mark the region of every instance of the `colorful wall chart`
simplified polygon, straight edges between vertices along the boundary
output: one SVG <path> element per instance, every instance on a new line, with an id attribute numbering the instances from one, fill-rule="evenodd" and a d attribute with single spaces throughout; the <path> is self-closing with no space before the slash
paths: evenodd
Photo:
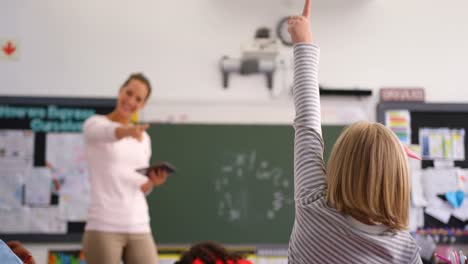
<path id="1" fill-rule="evenodd" d="M 411 145 L 411 127 L 410 114 L 408 110 L 391 110 L 386 112 L 385 113 L 385 125 L 393 131 L 404 145 Z"/>

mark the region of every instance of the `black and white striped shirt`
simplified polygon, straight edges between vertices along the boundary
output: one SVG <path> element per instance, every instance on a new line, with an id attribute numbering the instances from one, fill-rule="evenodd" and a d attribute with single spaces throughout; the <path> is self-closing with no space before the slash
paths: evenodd
<path id="1" fill-rule="evenodd" d="M 290 263 L 422 263 L 419 253 L 419 248 L 411 235 L 406 231 L 392 232 L 386 227 L 381 225 L 373 226 L 366 225 L 349 216 L 343 215 L 327 205 L 325 197 L 326 193 L 326 172 L 323 159 L 323 143 L 321 132 L 320 100 L 318 87 L 319 47 L 312 44 L 301 43 L 295 45 L 294 52 L 295 63 L 294 90 L 294 99 L 296 114 L 294 125 L 295 131 L 294 163 L 295 191 L 295 221 L 290 240 L 288 258 Z"/>

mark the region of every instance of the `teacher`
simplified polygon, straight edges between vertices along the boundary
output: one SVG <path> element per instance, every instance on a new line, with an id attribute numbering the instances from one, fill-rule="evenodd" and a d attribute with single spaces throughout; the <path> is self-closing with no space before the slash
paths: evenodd
<path id="1" fill-rule="evenodd" d="M 109 115 L 95 115 L 86 120 L 83 127 L 90 178 L 91 198 L 83 242 L 83 246 L 86 262 L 90 264 L 119 264 L 123 257 L 124 263 L 139 264 L 151 264 L 158 263 L 157 249 L 151 233 L 149 213 L 145 193 L 151 192 L 152 187 L 162 185 L 166 181 L 168 174 L 164 171 L 150 171 L 149 178 L 135 171 L 140 168 L 148 167 L 151 155 L 151 141 L 146 131 L 148 125 L 131 124 L 131 116 L 142 109 L 151 93 L 151 86 L 149 81 L 141 72 L 129 76 L 120 89 L 114 110 Z"/>

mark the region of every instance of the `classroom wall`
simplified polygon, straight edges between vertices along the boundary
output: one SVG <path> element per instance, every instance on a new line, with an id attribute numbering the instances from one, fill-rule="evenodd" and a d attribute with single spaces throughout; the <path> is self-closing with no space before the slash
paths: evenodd
<path id="1" fill-rule="evenodd" d="M 241 77 L 233 75 L 229 89 L 223 91 L 218 66 L 220 56 L 240 57 L 240 46 L 250 41 L 256 28 L 263 26 L 273 27 L 281 17 L 300 11 L 303 3 L 299 0 L 235 0 L 160 1 L 140 0 L 134 1 L 86 0 L 73 2 L 53 0 L 36 1 L 30 0 L 2 0 L 0 11 L 0 38 L 14 38 L 20 42 L 20 57 L 18 61 L 0 61 L 0 95 L 113 96 L 130 71 L 144 71 L 153 81 L 156 91 L 143 115 L 147 120 L 176 120 L 218 122 L 251 122 L 285 123 L 290 122 L 293 112 L 287 83 L 290 78 L 291 50 L 286 48 L 282 51 L 286 73 L 277 74 L 274 98 L 268 92 L 263 76 Z M 383 86 L 421 86 L 426 88 L 428 101 L 464 102 L 468 97 L 468 76 L 465 72 L 468 56 L 468 17 L 464 14 L 468 7 L 468 2 L 461 0 L 444 1 L 440 0 L 385 1 L 381 0 L 315 0 L 313 6 L 313 27 L 316 41 L 322 46 L 322 54 L 320 78 L 324 86 L 346 88 L 360 87 L 374 90 L 375 96 L 367 99 L 331 98 L 322 104 L 331 115 L 323 117 L 327 123 L 342 122 L 340 117 L 347 112 L 333 113 L 344 101 L 352 109 L 359 109 L 351 120 L 365 117 L 374 121 L 377 90 Z"/>
<path id="2" fill-rule="evenodd" d="M 240 46 L 251 40 L 256 28 L 260 26 L 274 27 L 281 17 L 299 12 L 302 6 L 302 0 L 218 0 L 164 1 L 142 0 L 127 1 L 117 0 L 89 0 L 71 1 L 49 0 L 0 0 L 0 39 L 12 38 L 20 42 L 20 58 L 15 61 L 0 60 L 0 95 L 79 96 L 107 97 L 115 95 L 119 86 L 131 71 L 144 71 L 151 79 L 156 90 L 141 118 L 152 121 L 262 123 L 291 123 L 293 112 L 288 86 L 291 75 L 291 50 L 286 48 L 282 52 L 286 70 L 276 76 L 273 96 L 268 92 L 263 76 L 242 77 L 233 76 L 228 90 L 222 89 L 218 62 L 223 55 L 240 57 Z M 426 88 L 427 100 L 434 102 L 466 102 L 468 98 L 468 76 L 465 72 L 468 67 L 468 2 L 464 0 L 329 0 L 314 0 L 312 12 L 314 35 L 322 50 L 320 78 L 322 84 L 331 87 L 373 89 L 374 97 L 360 99 L 332 97 L 323 98 L 324 123 L 339 123 L 361 119 L 375 120 L 375 107 L 378 89 L 383 86 L 421 86 Z M 34 246 L 34 252 L 42 257 L 47 246 Z"/>

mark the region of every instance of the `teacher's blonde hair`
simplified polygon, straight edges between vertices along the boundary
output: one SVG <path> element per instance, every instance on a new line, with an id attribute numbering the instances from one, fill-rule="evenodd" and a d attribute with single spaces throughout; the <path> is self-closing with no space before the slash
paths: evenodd
<path id="1" fill-rule="evenodd" d="M 328 179 L 327 202 L 338 211 L 344 214 L 349 215 L 361 221 L 373 223 L 379 223 L 387 226 L 394 230 L 402 230 L 406 228 L 408 223 L 410 187 L 408 161 L 401 144 L 393 132 L 381 124 L 365 122 L 357 122 L 345 129 L 338 139 L 333 148 L 328 163 Z"/>

